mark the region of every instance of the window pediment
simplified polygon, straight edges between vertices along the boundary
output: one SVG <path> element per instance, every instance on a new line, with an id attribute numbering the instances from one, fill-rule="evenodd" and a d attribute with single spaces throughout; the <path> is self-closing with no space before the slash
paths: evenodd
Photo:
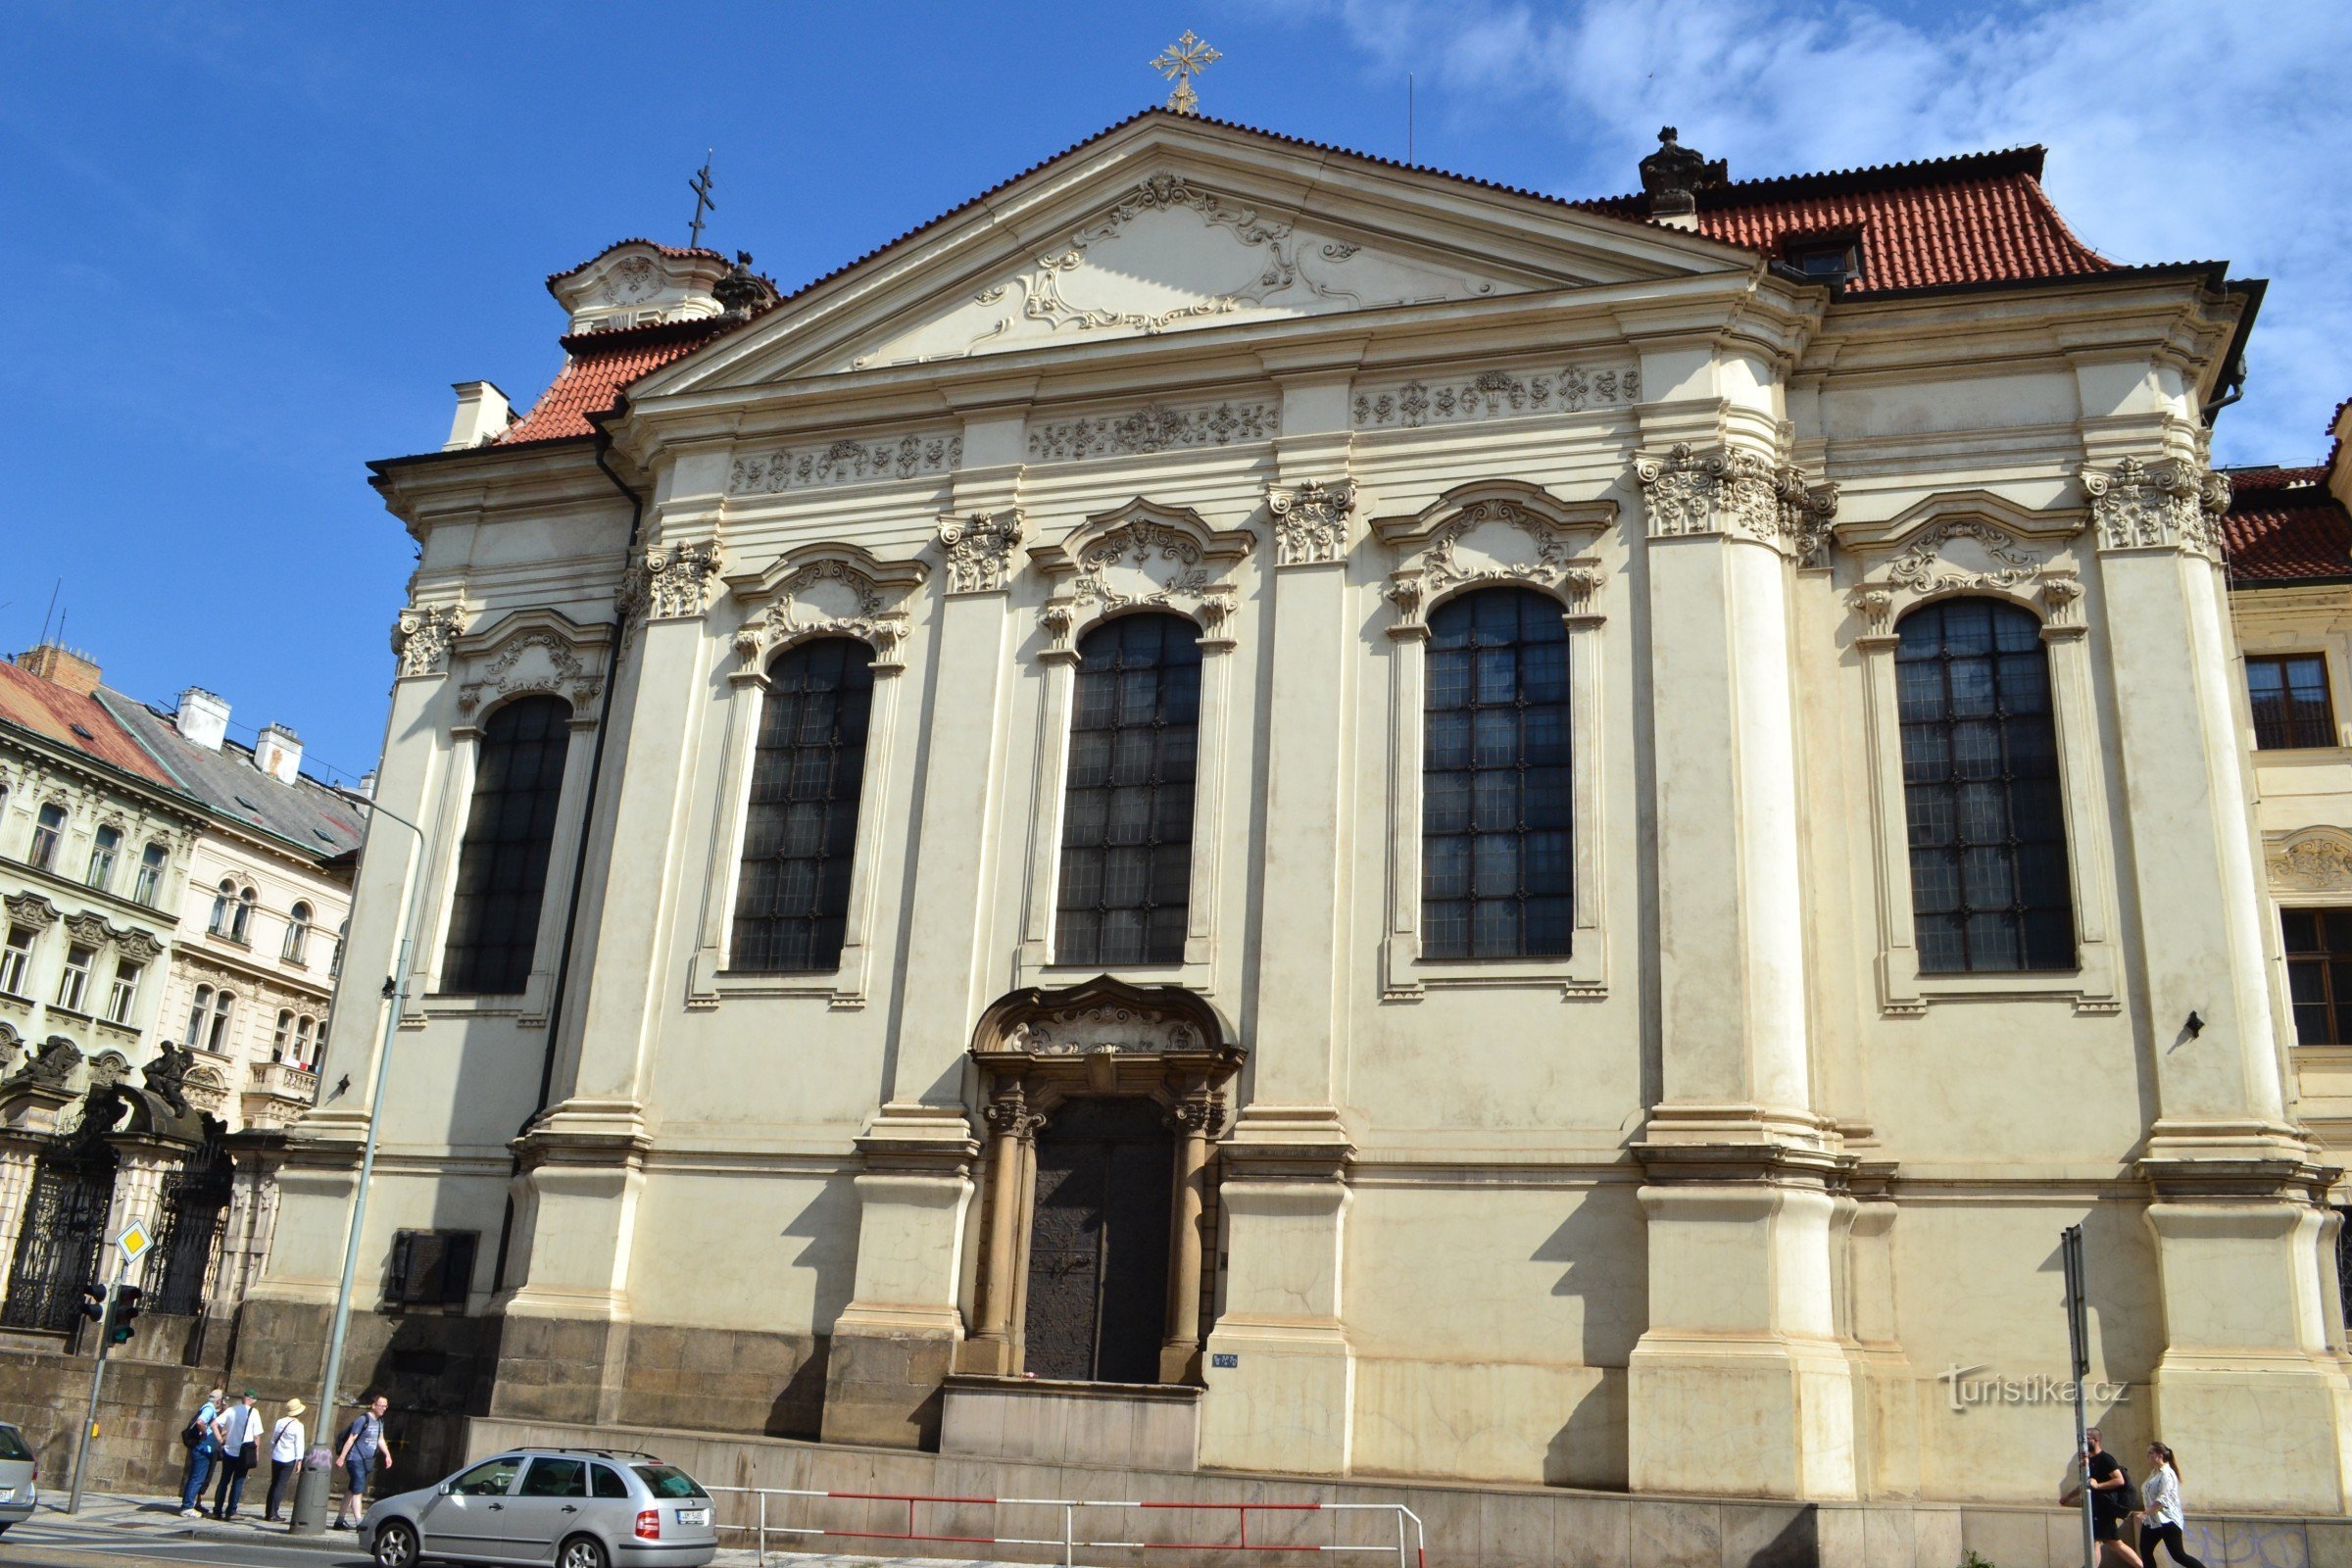
<path id="1" fill-rule="evenodd" d="M 1373 532 L 1396 554 L 1389 594 L 1400 616 L 1395 633 L 1418 632 L 1426 611 L 1441 599 L 1475 585 L 1537 586 L 1560 597 L 1574 612 L 1585 612 L 1603 576 L 1587 552 L 1617 518 L 1614 501 L 1563 502 L 1538 486 L 1515 480 L 1487 480 L 1451 489 L 1418 514 L 1375 519 Z"/>
<path id="2" fill-rule="evenodd" d="M 1119 612 L 1149 607 L 1185 614 L 1201 626 L 1203 647 L 1231 646 L 1226 630 L 1238 593 L 1238 565 L 1255 548 L 1255 536 L 1247 530 L 1214 528 L 1190 508 L 1168 507 L 1138 497 L 1118 509 L 1090 516 L 1059 543 L 1031 547 L 1030 556 L 1054 586 L 1040 616 L 1049 636 L 1048 656 L 1074 657 L 1076 634 L 1095 622 Z"/>
<path id="3" fill-rule="evenodd" d="M 927 568 L 918 562 L 883 563 L 853 545 L 819 545 L 786 552 L 762 570 L 727 578 L 731 596 L 747 606 L 747 617 L 732 639 L 740 663 L 738 678 L 755 678 L 778 650 L 821 636 L 846 636 L 867 643 L 874 651 L 874 668 L 879 672 L 904 667 L 899 656 L 910 622 L 905 605 L 927 578 Z"/>
<path id="4" fill-rule="evenodd" d="M 1972 490 L 1929 498 L 1890 521 L 1838 536 L 1862 562 L 1862 580 L 1848 595 L 1849 606 L 1865 620 L 1865 636 L 1890 636 L 1893 623 L 1912 607 L 1931 600 L 1968 593 L 2004 599 L 2034 611 L 2051 629 L 2080 628 L 2079 603 L 2083 592 L 2071 544 L 2084 523 L 2081 511 L 2030 513 L 1989 492 Z"/>
<path id="5" fill-rule="evenodd" d="M 454 639 L 450 652 L 454 668 L 464 675 L 456 694 L 460 710 L 470 718 L 484 709 L 520 694 L 546 694 L 564 698 L 577 717 L 589 713 L 602 692 L 605 676 L 601 655 L 610 640 L 610 627 L 583 625 L 557 612 L 536 609 L 510 613 L 480 630 Z"/>

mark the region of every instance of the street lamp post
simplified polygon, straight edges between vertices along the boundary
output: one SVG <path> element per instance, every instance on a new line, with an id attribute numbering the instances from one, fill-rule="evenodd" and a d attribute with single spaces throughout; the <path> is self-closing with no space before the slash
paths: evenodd
<path id="1" fill-rule="evenodd" d="M 337 1406 L 335 1396 L 346 1343 L 349 1316 L 364 1230 L 368 1189 L 375 1159 L 390 1054 L 409 988 L 412 927 L 423 879 L 420 874 L 403 909 L 394 964 L 382 992 L 388 1004 L 368 1108 L 368 1118 L 340 1283 L 334 1308 L 318 1404 L 321 1438 L 331 1431 Z M 322 1530 L 330 1475 L 315 1488 L 298 1486 L 293 1527 L 294 1534 L 319 1534 Z M 419 862 L 424 849 L 424 836 L 417 826 L 358 793 L 335 787 L 337 796 L 368 810 L 369 836 L 378 813 L 409 829 L 416 837 Z"/>

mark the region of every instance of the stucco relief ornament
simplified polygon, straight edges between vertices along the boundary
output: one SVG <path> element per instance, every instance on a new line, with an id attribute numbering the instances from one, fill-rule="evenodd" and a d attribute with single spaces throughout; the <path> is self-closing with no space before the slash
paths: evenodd
<path id="1" fill-rule="evenodd" d="M 1086 1055 L 1101 1053 L 1150 1054 L 1200 1052 L 1203 1045 L 1194 1024 L 1138 1009 L 1106 1004 L 1069 1009 L 1018 1023 L 1005 1035 L 1004 1050 L 1039 1055 Z"/>
<path id="2" fill-rule="evenodd" d="M 1822 566 L 1828 564 L 1828 552 L 1839 497 L 1837 483 L 1810 483 L 1800 469 L 1787 466 L 1780 470 L 1781 523 L 1790 553 L 1801 566 Z"/>
<path id="3" fill-rule="evenodd" d="M 864 641 L 873 648 L 876 667 L 893 667 L 906 632 L 906 615 L 885 610 L 886 598 L 875 580 L 850 563 L 829 559 L 810 562 L 789 576 L 760 618 L 735 633 L 734 649 L 747 663 L 758 663 L 778 646 L 818 636 L 841 635 Z"/>
<path id="4" fill-rule="evenodd" d="M 1004 589 L 1011 574 L 1011 555 L 1025 533 L 1022 514 L 1016 508 L 942 519 L 938 538 L 948 557 L 949 592 L 953 594 L 992 592 Z"/>
<path id="5" fill-rule="evenodd" d="M 412 606 L 400 612 L 390 642 L 398 661 L 399 678 L 428 676 L 442 672 L 452 644 L 464 617 L 460 608 L 450 605 Z"/>
<path id="6" fill-rule="evenodd" d="M 148 962 L 159 956 L 164 950 L 162 944 L 147 932 L 134 928 L 112 932 L 122 957 L 134 962 Z"/>
<path id="7" fill-rule="evenodd" d="M 97 913 L 87 911 L 65 917 L 64 925 L 75 942 L 95 947 L 106 945 L 110 936 L 110 927 L 105 918 Z"/>
<path id="8" fill-rule="evenodd" d="M 2018 550 L 2013 536 L 1993 524 L 1970 520 L 1955 520 L 1931 529 L 1895 559 L 1887 574 L 1893 585 L 1919 595 L 1956 591 L 2014 590 L 2031 580 L 2038 569 L 2035 560 Z M 1954 558 L 1953 544 L 1962 545 L 1961 555 L 1984 563 L 1973 568 L 1967 560 Z"/>
<path id="9" fill-rule="evenodd" d="M 1740 450 L 1696 450 L 1687 443 L 1677 443 L 1663 455 L 1639 457 L 1635 471 L 1643 491 L 1651 538 L 1713 533 L 1732 534 L 1773 544 L 1783 543 L 1783 474 L 1760 455 Z"/>
<path id="10" fill-rule="evenodd" d="M 1855 589 L 1846 597 L 1849 608 L 1864 619 L 1867 636 L 1885 636 L 1890 631 L 1895 595 L 1884 586 Z"/>
<path id="11" fill-rule="evenodd" d="M 1346 549 L 1347 518 L 1355 506 L 1355 487 L 1352 481 L 1344 479 L 1328 483 L 1309 481 L 1293 488 L 1269 486 L 1268 497 L 1277 536 L 1277 565 L 1337 562 Z"/>
<path id="12" fill-rule="evenodd" d="M 643 557 L 643 608 L 648 619 L 697 618 L 704 612 L 706 584 L 717 574 L 721 552 L 715 540 L 676 545 L 649 546 Z"/>
<path id="13" fill-rule="evenodd" d="M 2352 841 L 2332 834 L 2317 832 L 2277 848 L 2267 858 L 2270 880 L 2276 886 L 2301 891 L 2338 891 L 2352 886 Z"/>
<path id="14" fill-rule="evenodd" d="M 59 914 L 57 907 L 44 897 L 37 894 L 11 895 L 0 900 L 0 906 L 4 906 L 11 923 L 25 926 L 37 931 L 45 929 L 58 920 Z"/>
<path id="15" fill-rule="evenodd" d="M 1081 550 L 1073 591 L 1080 602 L 1098 605 L 1105 611 L 1147 605 L 1167 605 L 1180 596 L 1200 600 L 1212 590 L 1199 544 L 1184 531 L 1159 523 L 1140 521 L 1116 527 Z M 1161 585 L 1149 593 L 1122 593 L 1108 586 L 1107 573 L 1123 564 Z M 1161 563 L 1174 564 L 1174 571 L 1154 575 L 1150 568 L 1155 557 Z"/>
<path id="16" fill-rule="evenodd" d="M 592 703 L 602 690 L 603 676 L 586 669 L 570 643 L 549 631 L 530 631 L 514 638 L 486 665 L 459 688 L 458 705 L 463 712 L 472 713 L 486 698 L 502 698 L 523 692 L 565 692 L 576 710 Z M 544 671 L 517 673 L 526 656 L 536 651 L 543 655 Z"/>
<path id="17" fill-rule="evenodd" d="M 1568 541 L 1544 519 L 1504 499 L 1476 502 L 1441 526 L 1431 537 L 1424 565 L 1424 577 L 1431 590 L 1443 590 L 1473 581 L 1527 582 L 1557 587 L 1568 569 Z M 1467 537 L 1494 523 L 1519 531 L 1528 539 L 1531 559 L 1508 561 L 1496 558 L 1480 566 L 1464 562 L 1460 548 Z"/>
<path id="18" fill-rule="evenodd" d="M 2101 549 L 2176 546 L 2217 563 L 2221 558 L 2220 519 L 2230 500 L 2229 479 L 2199 466 L 2172 459 L 2149 464 L 2128 455 L 2107 474 L 2085 467 L 2080 476 L 2088 495 Z"/>

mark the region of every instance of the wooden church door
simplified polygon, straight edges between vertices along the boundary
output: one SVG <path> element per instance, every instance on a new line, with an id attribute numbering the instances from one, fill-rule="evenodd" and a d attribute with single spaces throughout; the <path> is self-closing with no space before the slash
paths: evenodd
<path id="1" fill-rule="evenodd" d="M 1034 1216 L 1028 1267 L 1024 1369 L 1037 1377 L 1134 1384 L 1157 1383 L 1166 1322 L 1174 1145 L 1157 1102 L 1142 1098 L 1087 1098 L 1064 1102 L 1038 1137 Z"/>

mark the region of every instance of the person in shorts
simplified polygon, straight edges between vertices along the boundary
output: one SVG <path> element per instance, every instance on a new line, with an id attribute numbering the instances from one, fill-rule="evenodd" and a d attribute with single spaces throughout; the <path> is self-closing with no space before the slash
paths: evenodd
<path id="1" fill-rule="evenodd" d="M 2091 1497 L 2093 1533 L 2101 1568 L 2145 1568 L 2140 1555 L 2125 1538 L 2124 1529 L 2138 1502 L 2128 1473 L 2118 1459 L 2104 1449 L 2101 1431 L 2096 1427 L 2086 1430 L 2086 1450 L 2082 1457 L 2083 1482 Z"/>
<path id="2" fill-rule="evenodd" d="M 365 1510 L 365 1498 L 373 1471 L 392 1467 L 392 1453 L 382 1423 L 388 1408 L 388 1399 L 379 1395 L 371 1396 L 366 1409 L 347 1426 L 339 1442 L 336 1458 L 346 1473 L 347 1493 L 334 1526 L 338 1529 L 356 1529 Z"/>

